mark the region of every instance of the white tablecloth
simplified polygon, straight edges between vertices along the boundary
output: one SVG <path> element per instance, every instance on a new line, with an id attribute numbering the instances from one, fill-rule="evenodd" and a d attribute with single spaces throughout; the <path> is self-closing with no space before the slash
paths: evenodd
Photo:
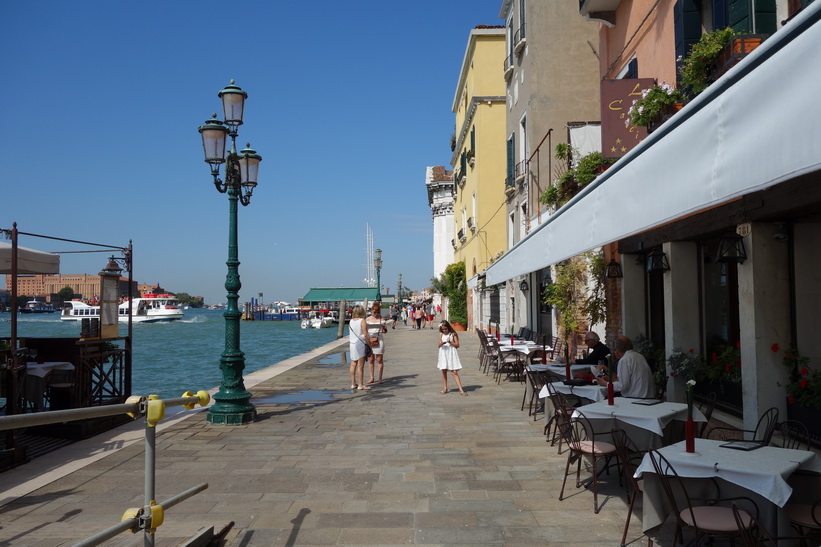
<path id="1" fill-rule="evenodd" d="M 793 491 L 786 480 L 798 469 L 821 473 L 821 459 L 813 452 L 766 446 L 750 451 L 743 451 L 719 447 L 727 441 L 696 438 L 694 454 L 686 454 L 683 441 L 658 450 L 670 463 L 684 481 L 689 494 L 693 496 L 706 495 L 699 487 L 698 479 L 714 478 L 719 481 L 722 497 L 746 496 L 752 498 L 757 505 L 761 522 L 772 534 L 791 535 L 788 518 L 782 509 L 789 499 Z M 637 469 L 635 474 L 644 478 L 643 499 L 643 528 L 645 532 L 663 523 L 669 514 L 670 509 L 661 483 L 647 454 Z M 714 488 L 709 488 L 710 495 L 714 495 Z"/>
<path id="2" fill-rule="evenodd" d="M 74 365 L 70 362 L 45 362 L 41 363 L 33 362 L 28 362 L 26 366 L 26 379 L 25 396 L 28 401 L 32 403 L 37 410 L 42 410 L 44 406 L 45 382 L 45 377 L 51 372 L 55 370 L 74 370 Z"/>
<path id="3" fill-rule="evenodd" d="M 608 405 L 606 401 L 586 405 L 579 410 L 590 420 L 605 420 L 611 422 L 611 429 L 617 427 L 617 421 L 647 430 L 657 435 L 662 436 L 665 427 L 674 420 L 687 420 L 687 405 L 683 403 L 664 402 L 653 405 L 646 405 L 638 404 L 639 399 L 616 397 L 613 406 Z M 707 422 L 706 418 L 698 409 L 693 408 L 693 417 L 695 422 Z"/>
<path id="4" fill-rule="evenodd" d="M 596 402 L 605 401 L 607 397 L 607 388 L 602 386 L 596 385 L 568 386 L 561 382 L 553 382 L 552 384 L 556 391 L 565 394 L 584 398 Z M 548 386 L 543 386 L 539 394 L 540 398 L 547 397 L 548 393 Z"/>
<path id="5" fill-rule="evenodd" d="M 50 372 L 54 370 L 74 370 L 74 365 L 70 362 L 44 362 L 40 363 L 34 362 L 28 362 L 26 366 L 26 374 L 32 376 L 43 378 Z"/>

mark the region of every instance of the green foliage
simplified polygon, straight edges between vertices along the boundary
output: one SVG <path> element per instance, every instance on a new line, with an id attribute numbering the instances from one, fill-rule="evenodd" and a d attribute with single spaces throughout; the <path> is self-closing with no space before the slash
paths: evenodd
<path id="1" fill-rule="evenodd" d="M 189 293 L 182 292 L 175 294 L 175 296 L 181 305 L 188 305 L 193 308 L 200 308 L 204 306 L 204 299 L 201 297 L 193 297 L 188 294 Z"/>
<path id="2" fill-rule="evenodd" d="M 701 359 L 692 348 L 685 352 L 680 348 L 676 347 L 667 359 L 667 367 L 670 371 L 669 373 L 671 377 L 676 377 L 684 379 L 686 381 L 695 380 L 697 372 L 700 366 Z"/>
<path id="3" fill-rule="evenodd" d="M 681 83 L 691 96 L 696 96 L 709 86 L 711 74 L 715 68 L 716 60 L 720 53 L 736 33 L 731 27 L 726 28 L 703 34 L 698 42 L 692 45 L 690 51 L 680 67 Z"/>
<path id="4" fill-rule="evenodd" d="M 588 261 L 588 275 L 591 282 L 590 291 L 581 308 L 581 312 L 589 318 L 591 323 L 600 323 L 606 320 L 605 276 L 606 270 L 606 265 L 603 252 L 590 252 L 586 254 Z"/>
<path id="5" fill-rule="evenodd" d="M 58 291 L 57 295 L 60 301 L 70 301 L 74 296 L 74 290 L 70 287 L 66 286 Z"/>
<path id="6" fill-rule="evenodd" d="M 802 356 L 797 348 L 792 348 L 784 351 L 782 362 L 789 372 L 790 381 L 785 387 L 787 394 L 787 400 L 790 405 L 794 403 L 807 408 L 821 409 L 821 370 L 813 370 L 809 368 L 809 358 Z M 778 344 L 773 344 L 772 351 L 777 353 L 779 349 Z"/>
<path id="7" fill-rule="evenodd" d="M 677 103 L 681 103 L 685 101 L 686 97 L 681 91 L 663 82 L 643 90 L 641 98 L 634 101 L 629 111 L 625 124 L 631 126 L 647 127 L 654 123 L 662 114 L 665 109 Z"/>
<path id="8" fill-rule="evenodd" d="M 584 257 L 580 255 L 556 265 L 554 281 L 546 286 L 543 292 L 543 301 L 554 308 L 557 313 L 558 324 L 562 332 L 562 337 L 566 339 L 576 332 L 579 324 L 578 320 L 580 313 L 580 303 L 584 297 L 583 291 L 586 283 L 586 270 Z"/>
<path id="9" fill-rule="evenodd" d="M 667 380 L 667 375 L 665 363 L 665 349 L 657 347 L 652 340 L 643 334 L 639 334 L 633 340 L 634 349 L 643 356 L 654 371 L 654 380 L 657 385 L 663 385 Z"/>
<path id="10" fill-rule="evenodd" d="M 740 352 L 740 342 L 734 346 L 725 343 L 717 345 L 712 348 L 708 349 L 709 357 L 701 362 L 697 372 L 697 376 L 708 380 L 714 383 L 718 383 L 722 381 L 736 382 L 740 382 L 742 374 Z"/>
<path id="11" fill-rule="evenodd" d="M 583 188 L 595 179 L 601 173 L 601 166 L 611 164 L 612 160 L 607 159 L 599 152 L 592 152 L 579 159 L 573 167 L 563 168 L 558 168 L 554 174 L 556 181 L 543 191 L 539 198 L 540 203 L 558 208 L 565 204 L 571 199 Z M 570 163 L 574 151 L 567 143 L 558 143 L 555 148 L 555 155 L 556 159 Z"/>
<path id="12" fill-rule="evenodd" d="M 447 266 L 443 275 L 442 275 L 444 283 L 442 294 L 448 298 L 448 320 L 451 322 L 459 322 L 467 325 L 467 283 L 464 262 L 457 262 Z"/>

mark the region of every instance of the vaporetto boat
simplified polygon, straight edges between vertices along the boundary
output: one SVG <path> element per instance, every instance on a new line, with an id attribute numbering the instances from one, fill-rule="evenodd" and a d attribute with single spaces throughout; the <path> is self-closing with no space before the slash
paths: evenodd
<path id="1" fill-rule="evenodd" d="M 133 299 L 132 322 L 158 322 L 178 320 L 184 317 L 184 312 L 179 306 L 177 299 L 171 294 L 147 294 L 143 297 Z M 72 300 L 64 303 L 60 320 L 80 320 L 88 318 L 100 318 L 100 307 L 87 304 L 81 301 Z M 129 302 L 125 301 L 118 306 L 118 321 L 127 322 L 129 318 Z"/>

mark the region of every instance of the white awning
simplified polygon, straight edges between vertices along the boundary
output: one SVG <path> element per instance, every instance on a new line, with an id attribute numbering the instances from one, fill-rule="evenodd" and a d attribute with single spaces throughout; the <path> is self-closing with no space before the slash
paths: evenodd
<path id="1" fill-rule="evenodd" d="M 59 255 L 18 246 L 18 263 L 17 274 L 59 274 L 59 269 L 60 259 Z M 12 244 L 0 241 L 0 274 L 12 274 Z"/>
<path id="2" fill-rule="evenodd" d="M 493 285 L 551 265 L 584 252 L 642 232 L 807 173 L 821 171 L 821 108 L 817 105 L 821 85 L 821 2 L 815 2 L 796 17 L 587 187 L 569 203 L 539 226 L 486 270 L 486 284 Z"/>

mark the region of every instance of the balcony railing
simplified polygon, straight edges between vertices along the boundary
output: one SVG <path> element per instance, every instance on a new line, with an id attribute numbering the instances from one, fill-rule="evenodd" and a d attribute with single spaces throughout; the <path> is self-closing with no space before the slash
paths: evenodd
<path id="1" fill-rule="evenodd" d="M 526 25 L 522 24 L 519 30 L 517 30 L 514 36 L 514 53 L 518 54 L 523 48 L 526 44 L 526 36 L 525 31 Z"/>
<path id="2" fill-rule="evenodd" d="M 505 57 L 504 64 L 504 75 L 505 79 L 509 79 L 513 73 L 514 65 L 514 55 L 511 53 Z"/>

